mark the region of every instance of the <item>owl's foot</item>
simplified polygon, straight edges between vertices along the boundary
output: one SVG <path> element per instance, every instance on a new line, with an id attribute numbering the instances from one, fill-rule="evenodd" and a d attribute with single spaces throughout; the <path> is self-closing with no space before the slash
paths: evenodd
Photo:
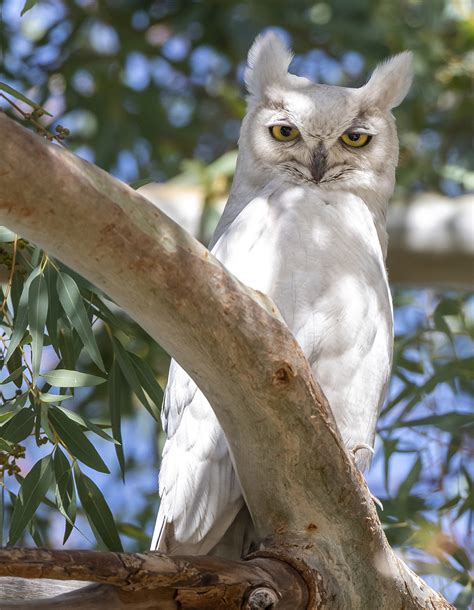
<path id="1" fill-rule="evenodd" d="M 350 451 L 350 452 L 355 459 L 355 454 L 360 450 L 365 449 L 369 451 L 373 456 L 374 452 L 374 449 L 369 445 L 365 443 L 359 443 L 353 447 Z"/>
<path id="2" fill-rule="evenodd" d="M 350 453 L 355 461 L 355 456 L 357 452 L 362 449 L 368 450 L 373 456 L 375 450 L 369 445 L 365 443 L 360 443 L 351 448 Z M 382 502 L 375 496 L 369 492 L 370 496 L 373 502 L 383 511 L 384 509 Z"/>

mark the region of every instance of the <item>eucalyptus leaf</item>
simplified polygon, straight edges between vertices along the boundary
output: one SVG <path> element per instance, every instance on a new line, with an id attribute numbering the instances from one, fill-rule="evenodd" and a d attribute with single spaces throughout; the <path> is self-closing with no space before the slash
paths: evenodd
<path id="1" fill-rule="evenodd" d="M 28 320 L 28 311 L 29 289 L 32 282 L 41 272 L 40 267 L 36 267 L 28 277 L 24 283 L 23 288 L 16 313 L 13 330 L 5 357 L 5 362 L 6 364 L 20 343 L 26 331 Z"/>
<path id="2" fill-rule="evenodd" d="M 16 239 L 16 234 L 7 228 L 3 226 L 0 226 L 0 243 L 5 243 L 12 242 Z"/>
<path id="3" fill-rule="evenodd" d="M 72 455 L 90 467 L 100 472 L 109 473 L 109 470 L 97 451 L 90 441 L 83 432 L 80 426 L 67 417 L 61 410 L 54 406 L 49 408 L 49 419 L 50 423 L 63 443 L 68 449 Z"/>
<path id="4" fill-rule="evenodd" d="M 27 367 L 22 365 L 10 373 L 4 380 L 0 382 L 0 385 L 5 385 L 11 382 L 14 382 L 22 378 L 22 374 L 26 368 Z"/>
<path id="5" fill-rule="evenodd" d="M 86 387 L 95 386 L 100 384 L 106 382 L 106 379 L 94 375 L 71 370 L 61 369 L 56 369 L 43 374 L 41 375 L 51 385 L 55 387 L 66 387 L 70 388 L 77 387 Z"/>
<path id="6" fill-rule="evenodd" d="M 90 523 L 99 535 L 101 540 L 110 551 L 121 552 L 123 549 L 114 519 L 109 507 L 101 491 L 95 483 L 75 466 L 74 471 L 77 490 L 83 508 Z"/>
<path id="7" fill-rule="evenodd" d="M 11 520 L 9 536 L 9 544 L 14 546 L 31 520 L 36 510 L 50 487 L 53 477 L 53 473 L 51 456 L 49 455 L 37 461 L 23 481 L 16 501 Z"/>
<path id="8" fill-rule="evenodd" d="M 0 82 L 0 91 L 3 91 L 8 94 L 23 102 L 31 107 L 35 110 L 41 110 L 45 114 L 51 117 L 52 115 L 41 106 L 33 101 L 17 90 L 3 82 Z M 27 0 L 26 4 L 31 1 L 35 2 L 38 0 Z"/>
<path id="9" fill-rule="evenodd" d="M 113 336 L 112 342 L 115 355 L 119 366 L 125 379 L 127 380 L 128 384 L 143 405 L 149 412 L 153 414 L 152 409 L 145 395 L 140 382 L 135 371 L 132 360 L 129 353 L 125 350 L 120 342 Z"/>
<path id="10" fill-rule="evenodd" d="M 111 420 L 113 437 L 117 442 L 115 449 L 123 480 L 125 479 L 125 460 L 122 442 L 121 423 L 121 417 L 123 398 L 126 392 L 125 381 L 115 358 L 109 373 L 108 387 L 109 389 L 109 411 Z"/>
<path id="11" fill-rule="evenodd" d="M 62 306 L 69 320 L 83 342 L 85 348 L 94 362 L 101 370 L 105 370 L 101 355 L 98 348 L 84 304 L 78 287 L 74 279 L 70 276 L 64 273 L 58 273 L 57 284 L 57 291 Z"/>
<path id="12" fill-rule="evenodd" d="M 48 291 L 44 275 L 40 272 L 30 284 L 28 303 L 28 316 L 30 331 L 32 338 L 32 362 L 33 380 L 36 380 L 39 373 L 44 340 L 44 330 L 46 322 L 48 307 Z"/>
<path id="13" fill-rule="evenodd" d="M 72 467 L 67 459 L 59 447 L 57 447 L 54 454 L 54 468 L 56 484 L 55 487 L 55 495 L 58 508 L 65 518 L 66 522 L 63 544 L 67 541 L 74 526 L 76 518 L 77 510 L 76 496 L 74 486 L 74 480 Z"/>
<path id="14" fill-rule="evenodd" d="M 0 426 L 0 437 L 8 441 L 15 443 L 21 442 L 31 434 L 35 421 L 35 413 L 33 409 L 29 408 L 23 408 L 17 413 L 6 423 Z"/>
<path id="15" fill-rule="evenodd" d="M 61 401 L 67 400 L 72 398 L 72 395 L 60 394 L 47 393 L 43 393 L 39 392 L 39 398 L 41 402 L 48 403 L 63 402 Z"/>

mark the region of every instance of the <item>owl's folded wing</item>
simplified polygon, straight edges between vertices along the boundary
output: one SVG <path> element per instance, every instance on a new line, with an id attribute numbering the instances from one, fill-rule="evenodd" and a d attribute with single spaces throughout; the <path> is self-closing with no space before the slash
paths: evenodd
<path id="1" fill-rule="evenodd" d="M 225 436 L 210 405 L 193 381 L 177 363 L 173 361 L 165 394 L 162 415 L 163 427 L 167 436 L 160 471 L 159 481 L 161 501 L 154 532 L 151 549 L 173 554 L 206 554 L 218 543 L 235 518 L 244 503 L 231 461 Z"/>

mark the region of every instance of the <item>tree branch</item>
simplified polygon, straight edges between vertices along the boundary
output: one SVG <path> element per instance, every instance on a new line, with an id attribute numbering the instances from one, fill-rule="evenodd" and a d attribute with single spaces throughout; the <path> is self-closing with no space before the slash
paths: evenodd
<path id="1" fill-rule="evenodd" d="M 68 609 L 78 604 L 104 604 L 104 597 L 116 608 L 150 608 L 150 599 L 160 603 L 159 608 L 201 609 L 218 608 L 229 610 L 241 610 L 243 601 L 252 610 L 252 600 L 265 595 L 279 604 L 274 606 L 280 610 L 295 610 L 307 608 L 307 589 L 305 583 L 294 569 L 285 563 L 269 559 L 259 559 L 238 562 L 211 557 L 170 557 L 157 553 L 130 554 L 92 551 L 55 551 L 40 549 L 9 549 L 0 551 L 0 577 L 14 575 L 26 578 L 48 578 L 58 580 L 75 580 L 90 581 L 104 585 L 100 590 L 95 586 L 86 587 L 56 598 L 53 606 L 50 598 L 43 601 L 44 607 L 51 607 Z M 13 601 L 8 604 L 0 605 L 0 609 L 18 608 L 18 602 Z M 21 601 L 21 607 L 29 608 L 38 607 L 38 600 L 32 600 L 29 605 Z"/>
<path id="2" fill-rule="evenodd" d="M 189 372 L 214 406 L 230 445 L 238 475 L 263 548 L 261 556 L 286 560 L 302 575 L 310 589 L 309 608 L 351 608 L 404 609 L 449 608 L 448 603 L 420 580 L 394 555 L 387 542 L 364 481 L 345 450 L 325 398 L 314 379 L 303 352 L 267 298 L 240 284 L 207 250 L 138 193 L 58 146 L 50 145 L 5 117 L 0 115 L 0 137 L 3 149 L 0 161 L 0 222 L 37 244 L 103 289 Z"/>

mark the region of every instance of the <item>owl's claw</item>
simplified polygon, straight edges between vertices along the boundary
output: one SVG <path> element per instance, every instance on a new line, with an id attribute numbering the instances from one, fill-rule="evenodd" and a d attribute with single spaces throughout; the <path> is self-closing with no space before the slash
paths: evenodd
<path id="1" fill-rule="evenodd" d="M 382 502 L 375 496 L 369 492 L 372 500 L 376 506 L 378 506 L 383 512 L 384 508 Z"/>
<path id="2" fill-rule="evenodd" d="M 373 456 L 374 452 L 374 449 L 369 445 L 365 443 L 360 443 L 356 445 L 350 450 L 350 452 L 355 458 L 355 455 L 359 450 L 364 449 L 368 450 Z"/>
<path id="3" fill-rule="evenodd" d="M 373 456 L 374 452 L 374 449 L 369 445 L 365 443 L 360 443 L 356 445 L 350 450 L 350 453 L 354 459 L 356 454 L 359 450 L 364 449 L 368 450 Z M 369 492 L 372 500 L 376 506 L 378 506 L 383 512 L 384 508 L 382 502 L 377 497 L 373 495 Z"/>

